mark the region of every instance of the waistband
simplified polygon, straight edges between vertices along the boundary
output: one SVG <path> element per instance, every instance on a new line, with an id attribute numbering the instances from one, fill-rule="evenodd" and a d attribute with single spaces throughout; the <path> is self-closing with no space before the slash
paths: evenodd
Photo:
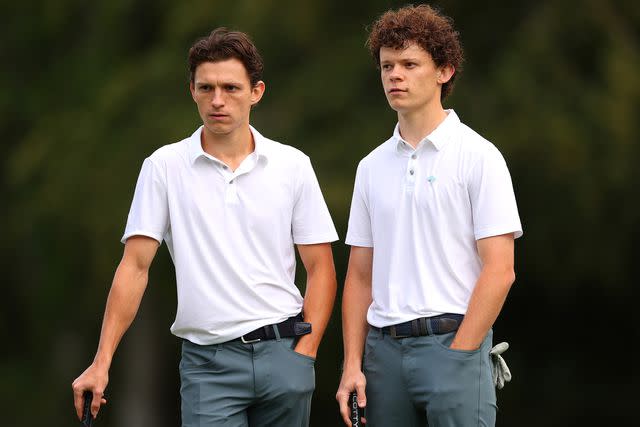
<path id="1" fill-rule="evenodd" d="M 305 335 L 311 333 L 312 327 L 311 323 L 303 321 L 303 317 L 301 313 L 296 316 L 291 317 L 277 324 L 272 324 L 263 326 L 242 336 L 228 342 L 240 341 L 246 344 L 254 343 L 265 340 L 293 337 Z"/>
<path id="2" fill-rule="evenodd" d="M 383 334 L 387 334 L 394 338 L 402 338 L 444 334 L 456 331 L 462 322 L 464 315 L 460 314 L 447 313 L 445 314 L 429 317 L 424 317 L 415 319 L 405 322 L 380 328 L 374 326 L 370 326 L 373 330 L 381 332 Z"/>

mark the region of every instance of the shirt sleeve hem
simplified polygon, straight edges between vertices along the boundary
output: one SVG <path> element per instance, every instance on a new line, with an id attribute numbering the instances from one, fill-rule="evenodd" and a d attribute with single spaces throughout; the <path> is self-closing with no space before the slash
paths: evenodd
<path id="1" fill-rule="evenodd" d="M 157 241 L 161 244 L 163 240 L 163 236 L 161 234 L 154 232 L 143 230 L 136 230 L 134 231 L 126 232 L 121 239 L 121 243 L 126 243 L 127 239 L 133 236 L 144 236 L 152 238 Z"/>
<path id="2" fill-rule="evenodd" d="M 484 238 L 496 236 L 511 233 L 513 233 L 515 239 L 520 238 L 523 234 L 521 227 L 513 226 L 515 227 L 491 227 L 485 228 L 475 231 L 475 237 L 477 241 Z"/>
<path id="3" fill-rule="evenodd" d="M 352 246 L 367 247 L 373 247 L 373 243 L 369 240 L 356 238 L 348 238 L 345 240 L 345 244 Z"/>
<path id="4" fill-rule="evenodd" d="M 330 234 L 309 236 L 305 236 L 294 238 L 294 244 L 309 244 L 330 243 L 339 240 L 337 233 Z"/>

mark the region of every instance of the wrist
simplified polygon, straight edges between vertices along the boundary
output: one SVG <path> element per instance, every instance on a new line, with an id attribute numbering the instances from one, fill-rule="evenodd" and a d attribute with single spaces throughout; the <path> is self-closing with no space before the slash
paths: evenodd
<path id="1" fill-rule="evenodd" d="M 358 358 L 354 357 L 355 358 L 345 358 L 344 362 L 343 363 L 343 372 L 354 371 L 361 371 L 362 369 L 362 358 Z"/>
<path id="2" fill-rule="evenodd" d="M 319 346 L 316 340 L 311 339 L 312 337 L 308 335 L 305 335 L 298 340 L 295 347 L 295 351 L 315 358 L 317 354 L 317 351 Z"/>
<path id="3" fill-rule="evenodd" d="M 93 362 L 93 366 L 97 369 L 103 371 L 108 371 L 110 367 L 112 359 L 112 357 L 105 355 L 100 354 L 96 354 L 96 355 Z"/>

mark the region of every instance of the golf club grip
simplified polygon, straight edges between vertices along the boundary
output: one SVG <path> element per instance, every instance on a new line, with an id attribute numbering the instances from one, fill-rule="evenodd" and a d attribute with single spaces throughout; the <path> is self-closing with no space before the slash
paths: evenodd
<path id="1" fill-rule="evenodd" d="M 91 391 L 85 391 L 83 394 L 83 408 L 81 425 L 85 427 L 91 427 L 93 419 L 91 412 L 91 406 L 93 395 Z"/>
<path id="2" fill-rule="evenodd" d="M 361 427 L 361 415 L 357 400 L 357 394 L 354 392 L 352 392 L 349 397 L 350 415 L 351 427 Z"/>

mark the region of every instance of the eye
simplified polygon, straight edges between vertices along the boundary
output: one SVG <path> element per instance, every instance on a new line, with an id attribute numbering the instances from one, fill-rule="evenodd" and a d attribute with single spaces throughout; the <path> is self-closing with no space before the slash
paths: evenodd
<path id="1" fill-rule="evenodd" d="M 210 85 L 200 85 L 199 88 L 200 91 L 207 92 L 211 89 Z"/>
<path id="2" fill-rule="evenodd" d="M 391 70 L 392 68 L 393 67 L 389 64 L 384 64 L 381 66 L 382 70 L 387 71 Z"/>
<path id="3" fill-rule="evenodd" d="M 410 68 L 408 69 L 414 68 L 418 65 L 417 64 L 413 62 L 409 62 L 405 64 L 406 68 Z"/>
<path id="4" fill-rule="evenodd" d="M 237 86 L 233 85 L 227 85 L 226 84 L 225 89 L 230 92 L 234 92 L 238 90 L 239 88 Z"/>

